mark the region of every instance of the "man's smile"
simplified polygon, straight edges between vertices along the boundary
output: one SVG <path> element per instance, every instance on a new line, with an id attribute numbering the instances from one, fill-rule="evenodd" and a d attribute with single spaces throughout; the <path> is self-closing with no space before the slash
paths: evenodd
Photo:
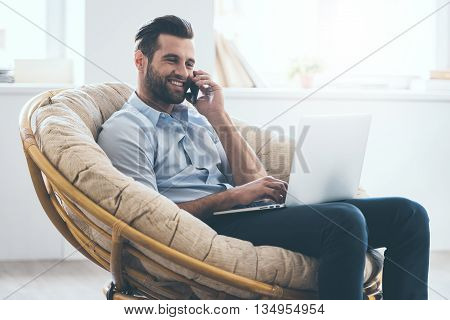
<path id="1" fill-rule="evenodd" d="M 183 82 L 176 80 L 169 80 L 170 83 L 177 86 L 182 87 L 183 87 Z"/>
<path id="2" fill-rule="evenodd" d="M 175 88 L 175 90 L 180 91 L 185 91 L 184 85 L 185 87 L 185 82 L 178 80 L 173 79 L 169 79 L 168 81 L 171 86 Z"/>

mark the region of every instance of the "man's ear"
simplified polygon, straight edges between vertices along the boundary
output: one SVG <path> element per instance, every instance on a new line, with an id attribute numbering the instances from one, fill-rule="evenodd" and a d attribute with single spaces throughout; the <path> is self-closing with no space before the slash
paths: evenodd
<path id="1" fill-rule="evenodd" d="M 135 65 L 138 70 L 138 71 L 142 72 L 145 68 L 145 58 L 146 58 L 144 54 L 143 54 L 141 50 L 136 50 L 134 54 L 134 59 Z"/>

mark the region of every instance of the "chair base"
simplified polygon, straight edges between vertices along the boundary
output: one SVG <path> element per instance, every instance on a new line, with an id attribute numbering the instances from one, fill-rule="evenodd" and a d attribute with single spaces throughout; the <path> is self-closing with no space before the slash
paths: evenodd
<path id="1" fill-rule="evenodd" d="M 145 296 L 134 291 L 135 290 L 118 291 L 114 283 L 112 281 L 103 288 L 103 292 L 107 300 L 149 300 L 149 298 Z"/>
<path id="2" fill-rule="evenodd" d="M 132 290 L 118 291 L 113 281 L 109 282 L 103 289 L 103 293 L 104 293 L 107 300 L 156 300 L 138 292 L 137 290 Z M 364 296 L 364 300 L 383 300 L 383 295 L 381 289 L 377 287 L 376 289 L 371 292 L 365 292 Z M 192 301 L 193 300 L 199 297 L 191 297 Z"/>

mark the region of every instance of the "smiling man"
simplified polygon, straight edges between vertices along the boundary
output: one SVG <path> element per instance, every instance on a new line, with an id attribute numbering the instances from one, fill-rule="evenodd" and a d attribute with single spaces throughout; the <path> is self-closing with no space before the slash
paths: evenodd
<path id="1" fill-rule="evenodd" d="M 270 210 L 262 214 L 239 214 L 212 216 L 213 212 L 251 204 L 262 199 L 283 204 L 288 187 L 285 182 L 269 176 L 255 154 L 235 127 L 225 109 L 222 89 L 206 71 L 194 70 L 195 58 L 192 27 L 188 22 L 175 16 L 160 17 L 141 27 L 135 38 L 136 43 L 134 59 L 138 74 L 138 86 L 124 106 L 105 122 L 99 135 L 98 142 L 118 170 L 151 188 L 175 202 L 178 206 L 207 223 L 219 233 L 249 241 L 256 245 L 273 245 L 318 258 L 320 262 L 318 279 L 320 299 L 362 299 L 365 256 L 368 247 L 386 247 L 383 280 L 384 298 L 389 299 L 426 299 L 429 255 L 429 221 L 427 213 L 421 205 L 408 199 L 396 197 L 388 198 L 353 199 L 307 206 L 300 206 Z M 192 105 L 182 104 L 187 97 L 193 101 L 187 90 L 196 85 L 203 95 Z"/>

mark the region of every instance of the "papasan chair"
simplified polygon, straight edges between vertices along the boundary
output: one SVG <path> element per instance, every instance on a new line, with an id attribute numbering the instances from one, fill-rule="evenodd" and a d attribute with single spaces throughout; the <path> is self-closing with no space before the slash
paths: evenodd
<path id="1" fill-rule="evenodd" d="M 63 236 L 88 259 L 112 274 L 112 281 L 104 290 L 107 299 L 318 299 L 317 285 L 318 260 L 300 253 L 273 246 L 255 246 L 250 242 L 218 234 L 205 223 L 179 207 L 169 199 L 117 170 L 96 142 L 100 127 L 114 112 L 120 109 L 133 91 L 128 85 L 117 83 L 102 83 L 73 88 L 47 91 L 31 99 L 23 108 L 20 118 L 20 134 L 31 177 L 38 197 L 48 217 Z M 288 181 L 294 141 L 277 136 L 233 118 L 234 123 L 261 160 L 269 175 Z M 381 283 L 382 254 L 371 250 L 366 255 L 364 294 L 365 299 L 382 299 Z M 367 196 L 360 189 L 356 197 Z"/>

